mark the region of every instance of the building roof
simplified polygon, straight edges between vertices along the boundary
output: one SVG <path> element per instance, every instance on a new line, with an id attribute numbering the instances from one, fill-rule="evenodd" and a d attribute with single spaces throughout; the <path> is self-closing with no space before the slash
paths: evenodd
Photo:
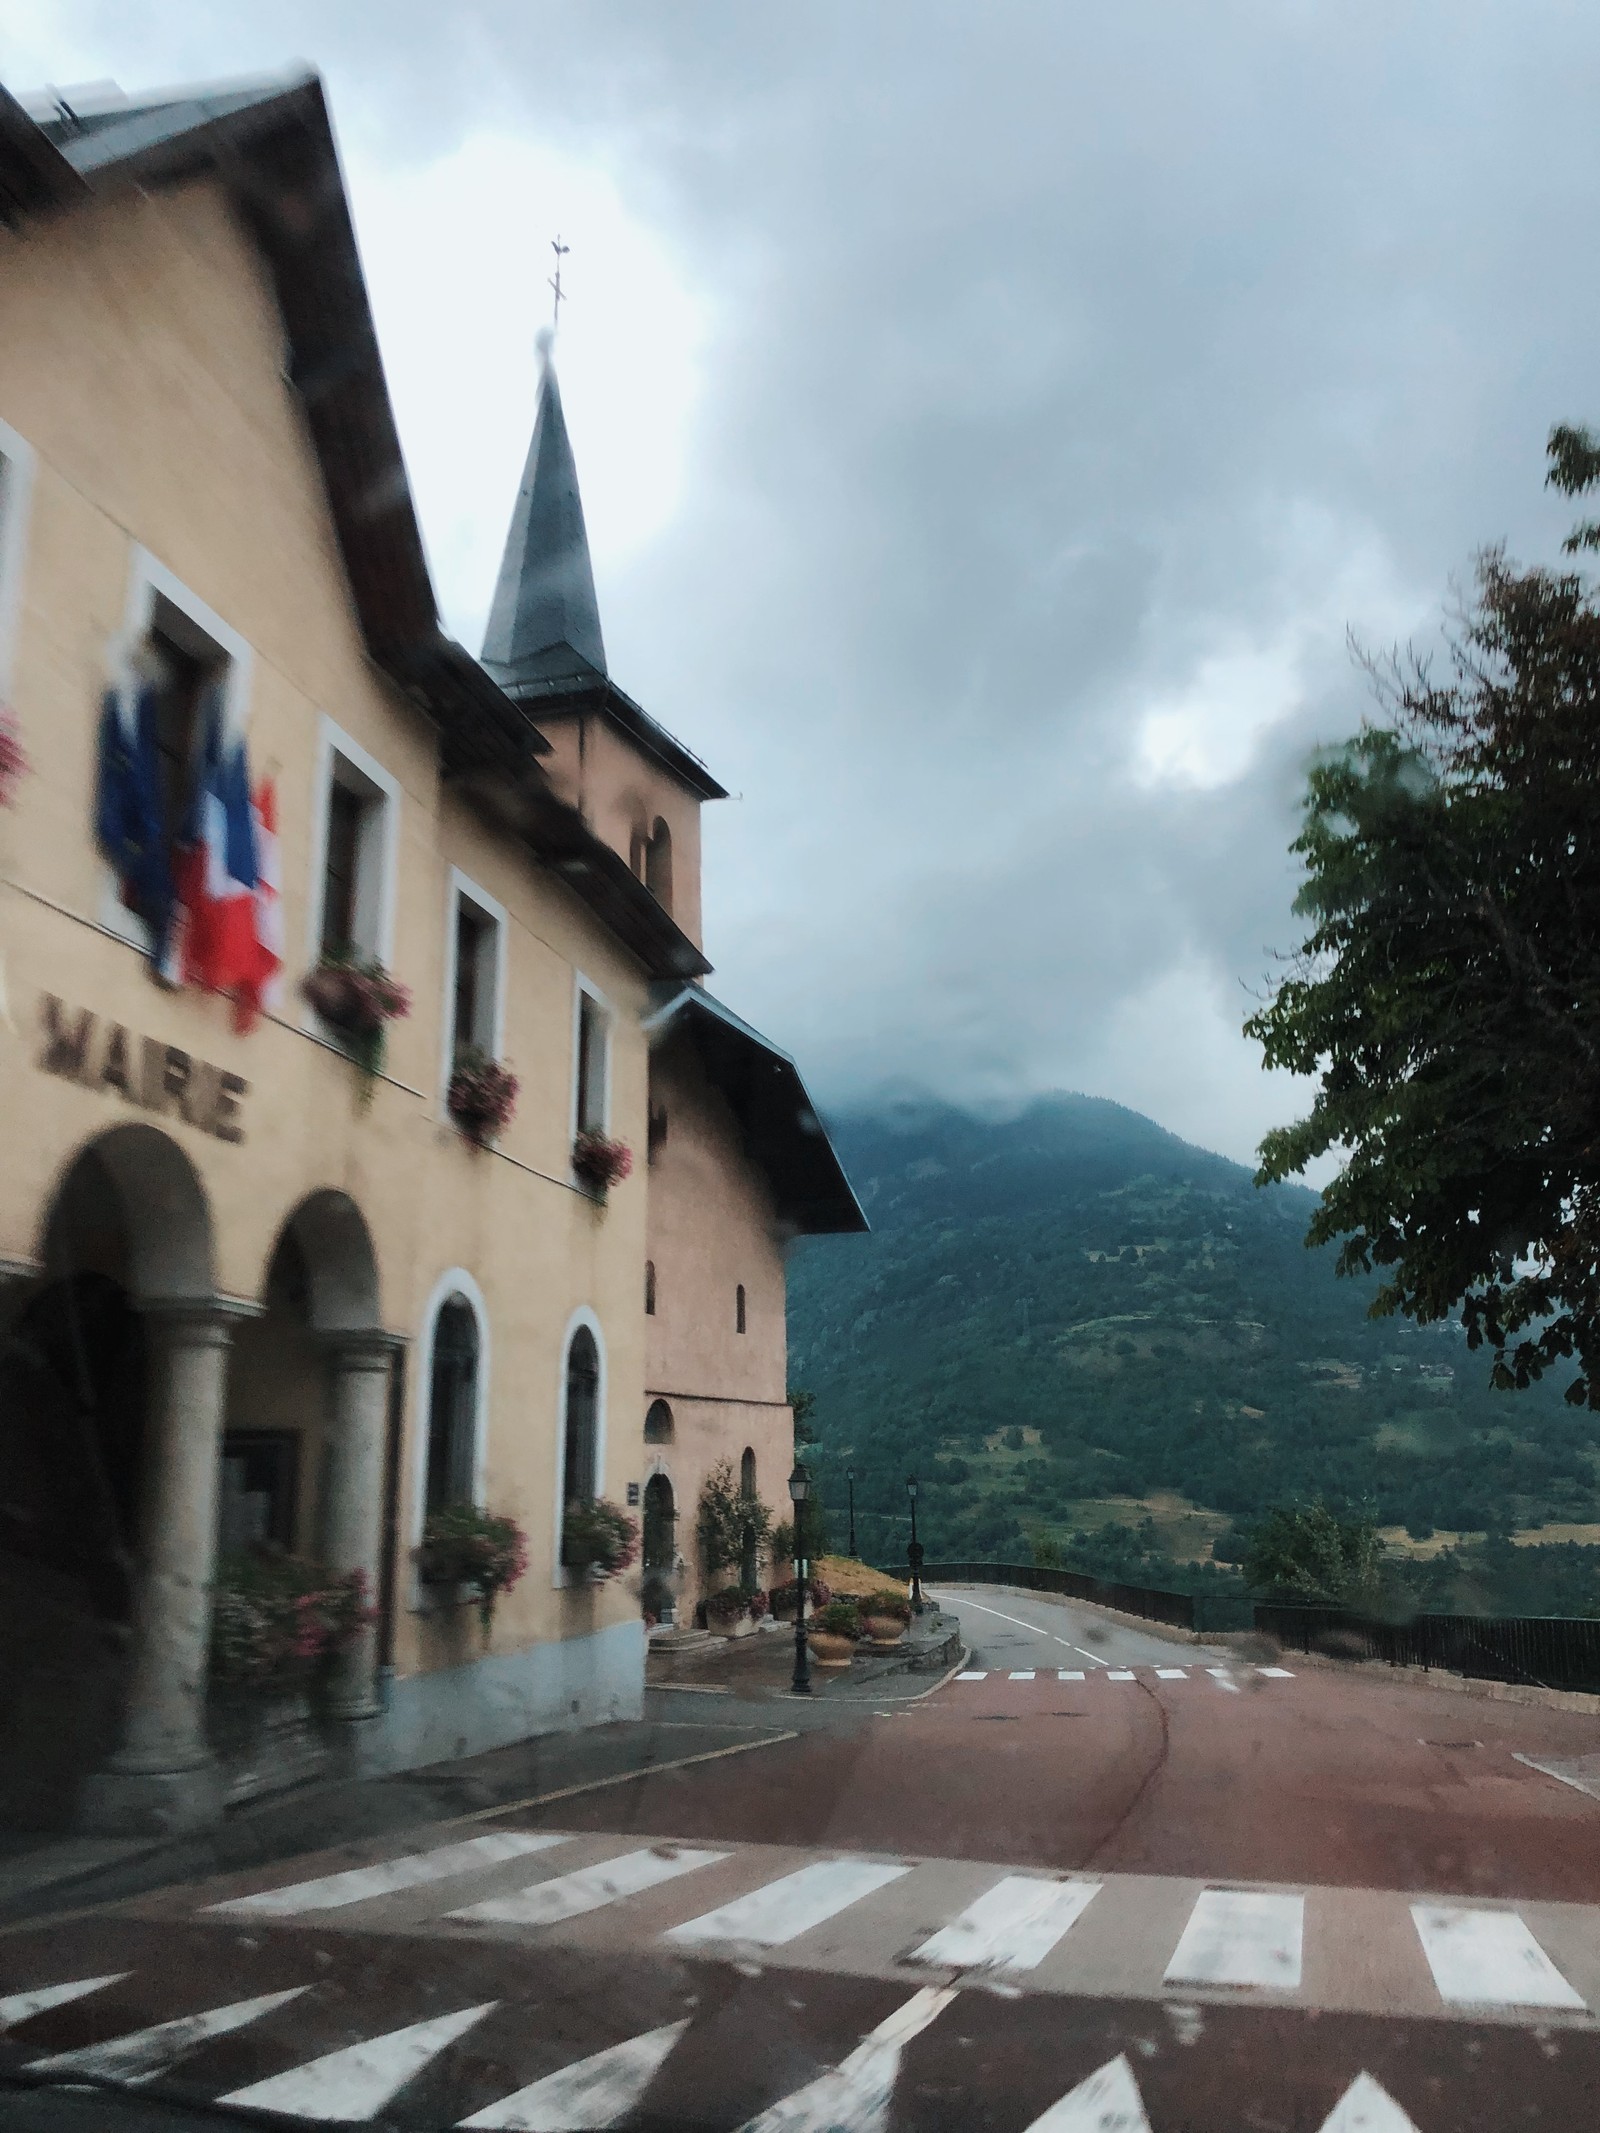
<path id="1" fill-rule="evenodd" d="M 172 91 L 134 101 L 103 91 L 90 100 L 65 90 L 28 109 L 0 90 L 0 219 L 16 223 L 133 187 L 151 191 L 206 175 L 220 181 L 266 260 L 286 332 L 289 370 L 318 459 L 356 615 L 372 660 L 437 725 L 445 772 L 512 825 L 659 979 L 704 973 L 710 966 L 647 889 L 549 788 L 536 762 L 550 747 L 528 711 L 503 692 L 479 662 L 443 631 L 394 420 L 334 138 L 319 77 L 303 70 L 287 77 Z"/>
<path id="2" fill-rule="evenodd" d="M 870 1227 L 793 1059 L 697 984 L 658 992 L 658 1003 L 643 1025 L 653 1047 L 681 1034 L 694 1046 L 711 1081 L 727 1101 L 743 1132 L 747 1153 L 768 1178 L 780 1218 L 800 1234 L 848 1234 L 865 1232 Z"/>
<path id="3" fill-rule="evenodd" d="M 559 677 L 605 677 L 606 661 L 581 497 L 554 364 L 545 348 L 535 424 L 492 603 L 482 654 L 484 664 L 504 688 Z"/>

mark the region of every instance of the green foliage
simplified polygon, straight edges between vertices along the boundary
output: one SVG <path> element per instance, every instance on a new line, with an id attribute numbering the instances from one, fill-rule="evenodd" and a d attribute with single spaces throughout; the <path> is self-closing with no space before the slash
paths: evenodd
<path id="1" fill-rule="evenodd" d="M 525 1534 L 515 1520 L 468 1503 L 444 1506 L 428 1515 L 415 1556 L 421 1581 L 437 1585 L 467 1584 L 477 1591 L 481 1625 L 487 1639 L 497 1598 L 512 1589 L 528 1568 L 528 1548 Z M 568 1505 L 568 1519 L 576 1507 Z"/>
<path id="2" fill-rule="evenodd" d="M 808 1389 L 791 1388 L 787 1395 L 794 1419 L 794 1442 L 797 1452 L 816 1441 L 817 1432 L 811 1420 L 816 1404 L 816 1394 Z"/>
<path id="3" fill-rule="evenodd" d="M 1309 1225 L 1309 1242 L 1340 1240 L 1339 1272 L 1384 1271 L 1370 1310 L 1430 1323 L 1460 1312 L 1470 1346 L 1490 1345 L 1495 1386 L 1524 1388 L 1557 1362 L 1578 1358 L 1567 1399 L 1600 1409 L 1600 1169 L 1593 1124 L 1600 1106 L 1600 603 L 1577 576 L 1515 567 L 1494 550 L 1480 558 L 1477 590 L 1441 683 L 1418 661 L 1375 676 L 1388 718 L 1313 768 L 1297 850 L 1307 875 L 1296 906 L 1312 925 L 1283 982 L 1245 1028 L 1264 1045 L 1265 1064 L 1321 1079 L 1310 1116 L 1262 1142 L 1260 1180 L 1281 1181 L 1332 1149 L 1343 1163 Z M 1600 480 L 1600 448 L 1583 432 L 1559 429 L 1551 437 L 1552 482 L 1576 494 Z M 1585 527 L 1568 546 L 1600 546 L 1600 529 Z"/>
<path id="4" fill-rule="evenodd" d="M 1243 1566 L 1246 1584 L 1263 1596 L 1281 1600 L 1346 1605 L 1357 1608 L 1377 1602 L 1383 1549 L 1375 1527 L 1366 1519 L 1339 1516 L 1322 1502 L 1275 1508 L 1250 1534 Z"/>
<path id="5" fill-rule="evenodd" d="M 245 1550 L 220 1557 L 214 1577 L 210 1635 L 209 1681 L 213 1687 L 253 1695 L 274 1695 L 313 1685 L 329 1659 L 375 1619 L 362 1571 L 336 1575 L 304 1560 L 267 1550 Z"/>
<path id="6" fill-rule="evenodd" d="M 832 1600 L 820 1610 L 815 1619 L 814 1628 L 825 1633 L 859 1639 L 862 1633 L 860 1610 L 855 1600 L 842 1597 Z"/>
<path id="7" fill-rule="evenodd" d="M 730 1459 L 723 1458 L 710 1470 L 703 1487 L 697 1514 L 697 1533 L 702 1566 L 708 1575 L 742 1566 L 747 1544 L 753 1542 L 758 1560 L 766 1554 L 773 1525 L 769 1509 L 757 1499 L 743 1497 Z"/>

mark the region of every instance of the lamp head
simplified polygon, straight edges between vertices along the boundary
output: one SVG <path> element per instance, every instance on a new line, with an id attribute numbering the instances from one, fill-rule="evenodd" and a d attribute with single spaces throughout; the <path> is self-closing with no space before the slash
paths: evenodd
<path id="1" fill-rule="evenodd" d="M 909 1476 L 906 1485 L 909 1498 L 914 1501 L 918 1498 L 919 1486 L 916 1476 Z"/>
<path id="2" fill-rule="evenodd" d="M 803 1463 L 797 1462 L 789 1478 L 788 1488 L 791 1499 L 795 1504 L 803 1504 L 809 1496 L 811 1485 L 811 1478 L 807 1469 Z"/>

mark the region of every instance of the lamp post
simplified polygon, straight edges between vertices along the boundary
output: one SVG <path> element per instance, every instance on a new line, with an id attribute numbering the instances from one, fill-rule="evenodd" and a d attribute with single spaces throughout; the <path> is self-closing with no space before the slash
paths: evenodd
<path id="1" fill-rule="evenodd" d="M 796 1584 L 795 1653 L 791 1687 L 794 1693 L 810 1695 L 811 1691 L 808 1645 L 805 1624 L 805 1608 L 809 1566 L 805 1553 L 804 1516 L 811 1485 L 810 1475 L 805 1465 L 797 1460 L 789 1478 L 788 1487 L 793 1507 Z"/>
<path id="2" fill-rule="evenodd" d="M 916 1477 L 912 1476 L 907 1479 L 906 1487 L 910 1504 L 911 1536 L 908 1548 L 908 1565 L 910 1573 L 911 1600 L 914 1612 L 920 1615 L 924 1607 L 920 1573 L 923 1559 L 923 1549 L 917 1537 L 916 1510 L 919 1487 Z"/>
<path id="3" fill-rule="evenodd" d="M 854 1486 L 855 1476 L 853 1467 L 848 1467 L 846 1473 L 849 1507 L 848 1519 L 849 1523 L 848 1544 L 848 1554 L 853 1561 L 857 1558 L 857 1545 L 854 1500 Z"/>

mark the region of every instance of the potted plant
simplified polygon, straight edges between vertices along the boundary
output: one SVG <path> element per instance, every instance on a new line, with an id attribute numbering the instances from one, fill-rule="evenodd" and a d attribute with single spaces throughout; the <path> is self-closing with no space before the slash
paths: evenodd
<path id="1" fill-rule="evenodd" d="M 213 1582 L 207 1698 L 208 1730 L 226 1768 L 229 1801 L 245 1800 L 273 1784 L 314 1775 L 327 1754 L 314 1723 L 336 1655 L 376 1619 L 361 1571 L 338 1575 L 276 1549 L 263 1547 L 224 1555 L 218 1562 Z"/>
<path id="2" fill-rule="evenodd" d="M 9 806 L 14 803 L 17 786 L 30 767 L 21 739 L 20 726 L 15 710 L 0 704 L 0 806 Z"/>
<path id="3" fill-rule="evenodd" d="M 481 1147 L 503 1132 L 514 1114 L 519 1090 L 519 1079 L 510 1069 L 476 1046 L 466 1046 L 458 1052 L 446 1099 L 449 1112 L 468 1139 Z"/>
<path id="4" fill-rule="evenodd" d="M 875 1646 L 892 1646 L 903 1639 L 911 1618 L 910 1601 L 904 1596 L 890 1588 L 873 1593 L 860 1603 L 863 1636 Z"/>
<path id="5" fill-rule="evenodd" d="M 573 1146 L 572 1166 L 580 1181 L 597 1199 L 603 1199 L 611 1187 L 630 1176 L 633 1161 L 631 1149 L 626 1142 L 610 1138 L 598 1130 L 587 1129 L 578 1133 Z"/>
<path id="6" fill-rule="evenodd" d="M 861 1621 L 855 1602 L 845 1598 L 833 1599 L 820 1611 L 807 1638 L 812 1658 L 819 1667 L 848 1667 L 861 1633 Z"/>
<path id="7" fill-rule="evenodd" d="M 414 1558 L 422 1584 L 435 1587 L 469 1587 L 475 1592 L 485 1640 L 490 1632 L 494 1607 L 499 1596 L 513 1588 L 527 1569 L 527 1539 L 515 1520 L 468 1504 L 446 1506 L 429 1514 Z"/>
<path id="8" fill-rule="evenodd" d="M 391 977 L 380 961 L 359 957 L 354 951 L 324 950 L 321 961 L 302 981 L 302 993 L 324 1022 L 337 1031 L 361 1072 L 364 1096 L 369 1095 L 373 1078 L 383 1069 L 387 1024 L 410 1014 L 410 990 Z"/>
<path id="9" fill-rule="evenodd" d="M 636 1558 L 640 1540 L 640 1527 L 620 1506 L 600 1498 L 586 1501 L 572 1500 L 567 1503 L 563 1519 L 561 1561 L 565 1567 L 586 1572 L 591 1582 L 604 1582 L 627 1568 Z"/>
<path id="10" fill-rule="evenodd" d="M 772 1588 L 770 1595 L 770 1605 L 774 1618 L 782 1620 L 792 1620 L 797 1609 L 799 1589 L 798 1580 L 791 1579 Z M 822 1579 L 813 1577 L 806 1583 L 806 1603 L 808 1616 L 817 1613 L 828 1604 L 832 1597 L 831 1589 Z"/>
<path id="11" fill-rule="evenodd" d="M 737 1634 L 739 1624 L 747 1617 L 747 1595 L 737 1586 L 728 1586 L 708 1595 L 705 1604 L 707 1627 L 715 1633 L 730 1636 Z"/>

